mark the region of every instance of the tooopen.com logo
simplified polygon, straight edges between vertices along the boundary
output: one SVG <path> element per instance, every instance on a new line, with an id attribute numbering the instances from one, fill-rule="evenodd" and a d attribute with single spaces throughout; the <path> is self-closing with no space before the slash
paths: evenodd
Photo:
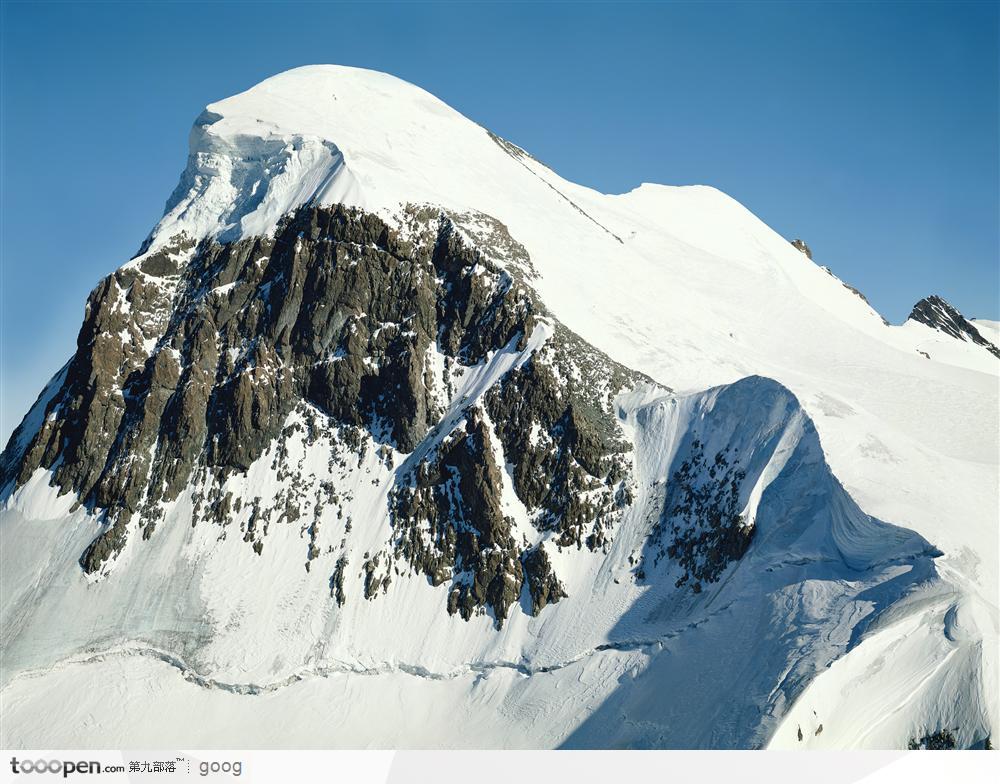
<path id="1" fill-rule="evenodd" d="M 124 773 L 125 769 L 124 765 L 118 766 L 103 766 L 97 761 L 75 761 L 47 760 L 40 759 L 36 760 L 19 760 L 12 756 L 10 763 L 13 774 L 41 773 L 60 774 L 65 778 L 72 774 Z"/>

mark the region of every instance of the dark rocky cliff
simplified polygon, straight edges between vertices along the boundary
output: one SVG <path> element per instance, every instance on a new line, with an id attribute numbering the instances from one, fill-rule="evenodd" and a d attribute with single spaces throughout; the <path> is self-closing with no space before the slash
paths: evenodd
<path id="1" fill-rule="evenodd" d="M 75 354 L 37 432 L 16 431 L 0 461 L 0 484 L 8 494 L 40 468 L 51 470 L 51 481 L 104 519 L 104 530 L 79 558 L 85 572 L 101 574 L 135 533 L 148 540 L 164 517 L 164 506 L 193 486 L 191 524 L 238 522 L 243 539 L 260 554 L 271 524 L 298 521 L 309 505 L 307 569 L 318 553 L 314 544 L 322 507 L 341 503 L 336 486 L 307 487 L 302 466 L 287 458 L 286 441 L 303 427 L 309 444 L 329 443 L 330 462 L 345 466 L 371 443 L 384 454 L 423 454 L 396 467 L 386 509 L 394 539 L 359 565 L 368 599 L 387 589 L 400 565 L 426 575 L 431 583 L 453 582 L 447 609 L 464 617 L 488 610 L 501 624 L 525 584 L 533 614 L 565 594 L 542 545 L 517 538 L 500 506 L 504 473 L 539 530 L 555 532 L 549 546 L 603 548 L 629 499 L 630 458 L 612 411 L 612 396 L 644 379 L 602 355 L 549 317 L 530 286 L 530 259 L 501 224 L 479 215 L 462 230 L 463 217 L 412 207 L 397 230 L 372 214 L 338 206 L 302 209 L 285 219 L 273 237 L 197 245 L 183 237 L 107 276 L 90 295 Z M 504 375 L 476 402 L 453 401 L 452 379 L 504 349 L 526 354 L 519 365 Z M 272 507 L 222 491 L 227 478 L 245 472 L 270 449 L 278 478 L 288 485 Z M 526 342 L 543 316 L 555 331 L 540 350 L 528 352 Z M 347 561 L 341 557 L 331 578 L 331 594 L 343 604 Z M 442 432 L 446 410 L 458 406 L 462 415 L 451 432 Z M 444 355 L 444 372 L 435 373 L 428 355 Z M 288 424 L 292 412 L 304 414 L 299 424 Z"/>
<path id="2" fill-rule="evenodd" d="M 909 320 L 917 321 L 953 337 L 979 345 L 1000 359 L 1000 349 L 982 335 L 974 325 L 970 322 L 955 308 L 942 298 L 936 295 L 932 295 L 919 301 L 913 308 L 909 316 Z"/>

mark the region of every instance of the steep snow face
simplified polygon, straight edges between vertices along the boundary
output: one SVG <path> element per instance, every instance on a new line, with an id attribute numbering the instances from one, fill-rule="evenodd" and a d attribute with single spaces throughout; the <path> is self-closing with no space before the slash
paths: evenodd
<path id="1" fill-rule="evenodd" d="M 286 461 L 311 481 L 336 480 L 353 533 L 332 518 L 308 544 L 325 554 L 344 546 L 346 603 L 339 607 L 330 571 L 302 570 L 305 528 L 276 525 L 261 555 L 209 525 L 190 526 L 205 486 L 194 480 L 160 509 L 162 519 L 148 543 L 133 535 L 105 579 L 87 579 L 75 561 L 101 528 L 99 519 L 54 493 L 43 470 L 6 499 L 1 528 L 5 552 L 18 554 L 2 571 L 6 698 L 18 713 L 4 728 L 8 745 L 70 746 L 95 742 L 87 726 L 142 744 L 141 699 L 111 704 L 90 688 L 74 702 L 93 725 L 67 718 L 55 740 L 37 719 L 71 682 L 134 675 L 169 718 L 191 703 L 228 706 L 211 736 L 230 743 L 431 745 L 903 746 L 915 736 L 961 725 L 959 743 L 973 746 L 997 730 L 998 367 L 990 351 L 920 324 L 889 327 L 862 297 L 727 196 L 710 187 L 643 185 L 624 195 L 605 195 L 563 179 L 516 146 L 496 137 L 420 89 L 384 74 L 331 65 L 288 71 L 206 109 L 191 132 L 191 158 L 164 216 L 124 276 L 158 293 L 121 333 L 121 350 L 139 370 L 148 357 L 177 350 L 157 344 L 180 307 L 214 297 L 269 313 L 278 275 L 273 259 L 249 259 L 263 271 L 232 280 L 213 266 L 191 302 L 177 302 L 177 284 L 201 239 L 259 248 L 298 207 L 343 204 L 369 210 L 406 236 L 414 204 L 465 219 L 455 231 L 533 289 L 553 319 L 538 324 L 526 346 L 504 348 L 462 370 L 442 404 L 440 428 L 410 454 L 395 453 L 371 434 L 347 474 L 327 477 L 332 443 L 278 442 L 216 491 L 274 502 L 289 481 L 273 467 Z M 617 398 L 615 412 L 633 458 L 634 496 L 604 552 L 559 548 L 523 503 L 501 430 L 511 427 L 482 404 L 488 392 L 548 343 L 547 323 L 567 328 L 617 362 L 657 382 Z M 536 615 L 527 589 L 500 629 L 486 613 L 465 620 L 445 612 L 449 587 L 424 574 L 396 574 L 385 594 L 367 602 L 363 566 L 392 533 L 387 504 L 399 472 L 466 423 L 472 405 L 503 483 L 498 502 L 527 548 L 542 544 L 568 595 Z M 256 698 L 284 711 L 307 702 L 312 717 L 336 698 L 342 724 L 289 722 L 287 735 L 255 734 L 239 722 Z M 365 699 L 342 700 L 343 691 L 441 701 L 424 726 L 385 715 Z M 57 376 L 14 438 L 13 455 L 46 423 L 46 405 L 63 382 Z M 872 672 L 890 659 L 894 678 L 871 700 Z M 281 423 L 294 432 L 327 413 L 306 408 Z M 426 356 L 430 375 L 440 381 L 447 358 L 434 349 Z M 547 437 L 532 426 L 524 445 Z"/>
<path id="2" fill-rule="evenodd" d="M 486 131 L 468 120 L 429 93 L 389 75 L 360 69 L 325 65 L 300 68 L 272 77 L 241 94 L 208 106 L 196 122 L 191 135 L 189 164 L 152 237 L 152 248 L 180 232 L 226 240 L 269 233 L 283 216 L 303 204 L 342 204 L 387 213 L 408 202 L 437 204 L 452 209 L 471 209 L 493 190 L 509 191 L 511 168 L 502 149 L 492 142 Z"/>
<path id="3" fill-rule="evenodd" d="M 223 118 L 207 109 L 197 120 L 191 134 L 189 163 L 166 207 L 166 213 L 153 236 L 168 239 L 181 232 L 197 238 L 210 237 L 224 243 L 248 236 L 260 236 L 272 231 L 282 217 L 299 205 L 317 203 L 360 203 L 359 190 L 351 172 L 346 170 L 342 153 L 333 143 L 320 138 L 298 134 L 276 135 L 220 134 L 214 128 Z M 154 239 L 152 250 L 160 246 Z"/>
<path id="4" fill-rule="evenodd" d="M 476 210 L 501 220 L 530 251 L 537 266 L 556 271 L 582 251 L 585 258 L 616 258 L 629 267 L 643 254 L 640 229 L 653 227 L 658 254 L 702 252 L 778 278 L 793 277 L 821 304 L 848 313 L 870 330 L 879 324 L 871 307 L 819 273 L 819 269 L 734 200 L 712 188 L 643 185 L 627 195 L 609 197 L 563 179 L 516 146 L 493 135 L 422 89 L 384 73 L 324 64 L 299 68 L 267 79 L 246 92 L 208 106 L 196 122 L 191 135 L 189 164 L 148 244 L 154 250 L 180 233 L 225 241 L 270 233 L 281 218 L 301 205 L 341 203 L 392 217 L 406 203 L 434 204 L 453 212 Z"/>

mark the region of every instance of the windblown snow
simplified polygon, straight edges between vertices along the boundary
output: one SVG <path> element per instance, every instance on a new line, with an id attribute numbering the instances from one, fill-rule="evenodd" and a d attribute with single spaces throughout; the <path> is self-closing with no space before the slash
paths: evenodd
<path id="1" fill-rule="evenodd" d="M 135 266 L 179 237 L 223 243 L 271 234 L 299 206 L 341 204 L 362 208 L 400 227 L 406 205 L 430 205 L 450 213 L 485 214 L 502 223 L 530 255 L 532 285 L 554 318 L 614 360 L 654 381 L 617 398 L 616 415 L 631 445 L 636 493 L 606 553 L 549 549 L 567 596 L 538 615 L 517 611 L 498 629 L 487 616 L 464 620 L 441 611 L 449 592 L 420 575 L 402 575 L 375 602 L 354 596 L 338 608 L 324 579 L 302 569 L 298 527 L 276 528 L 262 557 L 206 526 L 190 527 L 193 485 L 171 504 L 153 539 L 125 549 L 108 575 L 93 580 L 76 563 L 100 527 L 96 517 L 51 486 L 41 469 L 25 486 L 2 489 L 2 745 L 10 747 L 162 746 L 415 747 L 898 747 L 946 730 L 961 748 L 980 746 L 1000 728 L 998 666 L 998 377 L 1000 362 L 987 350 L 916 323 L 888 326 L 863 298 L 723 193 L 710 187 L 646 185 L 610 196 L 563 179 L 519 148 L 493 135 L 421 89 L 383 73 L 324 64 L 287 71 L 205 109 L 191 130 L 189 163 Z M 677 587 L 677 565 L 656 549 L 672 481 L 700 452 L 735 456 L 744 475 L 738 511 L 755 532 L 750 549 L 718 580 L 696 593 Z M 348 545 L 351 573 L 390 531 L 386 505 L 393 469 L 372 449 L 341 481 L 356 529 Z M 544 344 L 552 329 L 542 322 L 523 347 L 500 350 L 461 377 L 441 429 L 443 438 L 490 387 Z M 225 488 L 246 496 L 280 491 L 270 452 Z M 286 448 L 305 473 L 328 479 L 325 445 L 291 441 Z M 526 539 L 541 540 L 505 474 L 502 504 Z M 58 376 L 32 410 L 20 438 L 38 430 Z M 996 323 L 975 321 L 984 337 L 996 341 Z"/>

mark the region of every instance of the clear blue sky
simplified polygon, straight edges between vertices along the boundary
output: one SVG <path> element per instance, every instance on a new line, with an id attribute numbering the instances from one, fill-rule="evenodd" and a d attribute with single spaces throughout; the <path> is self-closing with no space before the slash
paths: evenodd
<path id="1" fill-rule="evenodd" d="M 530 4 L 112 3 L 5 3 L 2 8 L 2 391 L 0 435 L 5 440 L 47 379 L 72 353 L 87 294 L 100 278 L 128 259 L 158 218 L 185 162 L 188 130 L 203 106 L 283 70 L 308 63 L 340 63 L 385 70 L 424 87 L 471 118 L 528 149 L 564 176 L 607 192 L 624 192 L 643 182 L 712 184 L 731 194 L 785 236 L 806 238 L 817 260 L 863 291 L 886 318 L 899 323 L 919 297 L 938 292 L 970 316 L 1000 318 L 998 267 L 998 16 L 997 3 L 699 3 Z"/>

